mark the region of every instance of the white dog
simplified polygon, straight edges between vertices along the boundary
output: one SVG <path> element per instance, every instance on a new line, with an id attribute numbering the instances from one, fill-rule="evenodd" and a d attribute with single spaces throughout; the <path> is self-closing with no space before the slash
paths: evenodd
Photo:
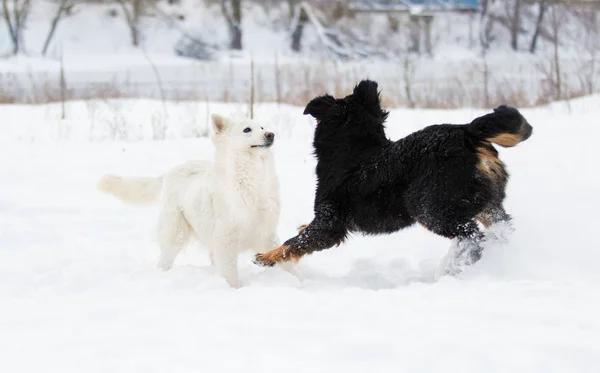
<path id="1" fill-rule="evenodd" d="M 104 176 L 98 183 L 99 189 L 114 196 L 123 201 L 136 204 L 147 204 L 158 202 L 160 209 L 157 231 L 160 250 L 159 268 L 166 270 L 171 268 L 178 254 L 194 234 L 202 245 L 210 250 L 211 263 L 232 287 L 240 287 L 237 264 L 238 253 L 248 248 L 259 254 L 280 245 L 276 232 L 280 211 L 279 187 L 270 148 L 274 141 L 274 133 L 265 131 L 257 122 L 246 119 L 233 119 L 212 113 L 214 135 L 212 139 L 216 150 L 214 161 L 191 161 L 177 167 L 160 177 L 128 178 L 111 175 Z"/>

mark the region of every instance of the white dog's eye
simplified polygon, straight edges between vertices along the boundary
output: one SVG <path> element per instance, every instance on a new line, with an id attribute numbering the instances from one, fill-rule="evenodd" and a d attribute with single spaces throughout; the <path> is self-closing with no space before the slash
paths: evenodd
<path id="1" fill-rule="evenodd" d="M 248 133 L 252 131 L 252 129 L 248 127 L 243 130 L 244 133 Z"/>
<path id="2" fill-rule="evenodd" d="M 264 130 L 263 126 L 262 128 L 261 126 L 261 130 Z"/>

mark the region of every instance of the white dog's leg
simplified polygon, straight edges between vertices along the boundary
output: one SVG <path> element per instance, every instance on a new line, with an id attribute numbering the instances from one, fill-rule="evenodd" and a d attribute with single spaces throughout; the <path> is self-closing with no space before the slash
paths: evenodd
<path id="1" fill-rule="evenodd" d="M 163 270 L 169 270 L 172 266 L 177 256 L 181 250 L 188 242 L 190 238 L 190 228 L 183 216 L 177 209 L 170 209 L 161 211 L 158 226 L 158 241 L 161 252 L 158 267 Z"/>
<path id="2" fill-rule="evenodd" d="M 237 254 L 232 247 L 227 247 L 224 246 L 216 248 L 214 255 L 214 259 L 215 265 L 220 275 L 225 278 L 229 285 L 234 288 L 239 288 L 240 286 L 238 275 L 237 260 Z"/>
<path id="3" fill-rule="evenodd" d="M 238 276 L 238 268 L 237 264 L 238 254 L 238 246 L 237 248 L 238 241 L 234 232 L 230 232 L 223 234 L 219 234 L 212 249 L 214 263 L 220 275 L 225 278 L 229 285 L 234 288 L 239 288 L 240 284 Z"/>

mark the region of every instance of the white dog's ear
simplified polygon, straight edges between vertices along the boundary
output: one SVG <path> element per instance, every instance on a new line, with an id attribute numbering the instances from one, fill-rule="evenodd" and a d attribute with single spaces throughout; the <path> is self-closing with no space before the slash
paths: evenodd
<path id="1" fill-rule="evenodd" d="M 215 134 L 220 134 L 226 132 L 229 128 L 230 119 L 224 116 L 214 113 L 210 115 L 213 123 L 213 129 Z"/>

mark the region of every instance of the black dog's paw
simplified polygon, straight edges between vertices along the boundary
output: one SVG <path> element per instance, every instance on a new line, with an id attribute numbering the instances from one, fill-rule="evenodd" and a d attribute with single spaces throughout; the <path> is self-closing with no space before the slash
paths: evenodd
<path id="1" fill-rule="evenodd" d="M 256 265 L 263 267 L 273 267 L 276 263 L 275 261 L 271 261 L 264 257 L 263 254 L 256 254 L 254 259 L 252 262 Z"/>

